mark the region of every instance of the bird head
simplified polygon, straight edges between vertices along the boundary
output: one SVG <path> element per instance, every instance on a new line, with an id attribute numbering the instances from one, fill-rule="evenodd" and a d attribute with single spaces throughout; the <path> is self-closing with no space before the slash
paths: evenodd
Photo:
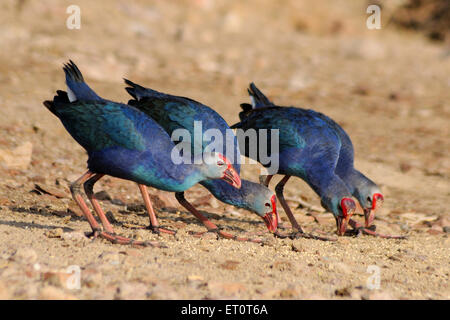
<path id="1" fill-rule="evenodd" d="M 365 226 L 368 227 L 372 224 L 375 217 L 376 210 L 381 207 L 384 201 L 384 198 L 380 190 L 376 184 L 369 180 L 367 180 L 360 184 L 355 190 L 354 195 L 359 202 L 364 212 L 365 222 Z"/>
<path id="2" fill-rule="evenodd" d="M 344 235 L 349 221 L 356 209 L 356 204 L 353 199 L 347 197 L 337 198 L 339 197 L 334 197 L 330 199 L 322 199 L 322 205 L 328 210 L 332 212 L 335 217 L 337 226 L 337 231 L 339 235 Z"/>
<path id="3" fill-rule="evenodd" d="M 203 153 L 203 161 L 200 165 L 201 170 L 205 177 L 209 179 L 221 179 L 238 189 L 241 187 L 241 181 L 240 177 L 238 173 L 231 163 L 223 154 L 215 152 L 209 153 Z"/>
<path id="4" fill-rule="evenodd" d="M 278 214 L 276 208 L 276 197 L 274 193 L 267 187 L 257 183 L 251 182 L 247 180 L 242 180 L 242 186 L 241 190 L 243 193 L 243 197 L 244 207 L 249 210 L 259 215 L 264 221 L 267 227 L 270 232 L 274 232 L 277 230 L 278 222 Z"/>

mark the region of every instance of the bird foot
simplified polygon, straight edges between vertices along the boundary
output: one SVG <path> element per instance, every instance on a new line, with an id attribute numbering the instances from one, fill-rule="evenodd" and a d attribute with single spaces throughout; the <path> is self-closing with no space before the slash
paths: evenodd
<path id="1" fill-rule="evenodd" d="M 376 226 L 374 225 L 368 226 L 370 227 L 365 227 L 355 221 L 351 219 L 350 219 L 349 223 L 353 228 L 353 230 L 347 230 L 345 234 L 347 236 L 360 236 L 361 234 L 368 235 L 381 238 L 390 239 L 407 239 L 407 236 L 395 235 L 389 235 L 381 234 L 376 232 Z"/>
<path id="2" fill-rule="evenodd" d="M 293 240 L 296 239 L 302 238 L 318 240 L 325 241 L 337 241 L 337 239 L 323 236 L 319 236 L 308 233 L 306 233 L 302 231 L 295 231 L 289 234 L 282 234 L 278 232 L 275 232 L 274 235 L 275 237 L 283 239 L 288 238 Z"/>
<path id="3" fill-rule="evenodd" d="M 240 241 L 258 243 L 262 243 L 264 242 L 260 239 L 255 239 L 244 237 L 239 237 L 235 235 L 225 232 L 219 228 L 215 228 L 213 229 L 209 229 L 209 230 L 205 232 L 191 233 L 196 237 L 201 237 L 207 233 L 214 233 L 217 235 L 217 239 L 221 238 L 234 240 L 236 241 Z"/>
<path id="4" fill-rule="evenodd" d="M 381 238 L 390 239 L 407 239 L 407 236 L 397 235 L 387 235 L 375 232 L 368 228 L 362 227 L 346 231 L 345 235 L 348 236 L 360 236 L 361 234 L 368 235 Z"/>
<path id="5" fill-rule="evenodd" d="M 177 231 L 176 230 L 172 230 L 158 226 L 154 227 L 156 226 L 149 225 L 146 229 L 150 230 L 154 233 L 160 235 L 162 233 L 164 233 L 172 235 L 176 235 Z"/>
<path id="6" fill-rule="evenodd" d="M 134 229 L 138 229 L 143 230 L 141 229 L 150 230 L 152 233 L 160 235 L 162 233 L 164 233 L 172 235 L 176 235 L 177 231 L 164 228 L 159 226 L 157 227 L 155 227 L 151 225 L 147 226 L 133 226 L 130 228 Z"/>
<path id="7" fill-rule="evenodd" d="M 162 248 L 166 248 L 168 247 L 163 244 L 159 243 L 155 241 L 139 241 L 124 237 L 117 235 L 117 234 L 104 231 L 95 230 L 88 236 L 91 238 L 95 239 L 99 237 L 107 240 L 115 244 L 129 245 L 139 247 L 149 247 Z"/>
<path id="8" fill-rule="evenodd" d="M 101 229 L 93 229 L 93 231 L 89 233 L 84 234 L 90 239 L 96 239 L 103 230 Z"/>

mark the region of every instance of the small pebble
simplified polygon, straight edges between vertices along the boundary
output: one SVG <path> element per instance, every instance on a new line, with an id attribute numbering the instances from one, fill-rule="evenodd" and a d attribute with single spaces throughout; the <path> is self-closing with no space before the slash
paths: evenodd
<path id="1" fill-rule="evenodd" d="M 45 235 L 49 238 L 61 238 L 64 232 L 62 228 L 55 228 L 57 229 L 52 229 L 46 232 L 45 231 Z"/>

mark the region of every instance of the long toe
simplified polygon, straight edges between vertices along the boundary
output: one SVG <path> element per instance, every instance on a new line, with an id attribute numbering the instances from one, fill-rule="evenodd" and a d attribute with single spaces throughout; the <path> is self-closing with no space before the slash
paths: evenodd
<path id="1" fill-rule="evenodd" d="M 297 239 L 302 238 L 318 240 L 325 241 L 337 241 L 337 239 L 323 236 L 318 236 L 310 233 L 306 233 L 301 231 L 297 231 L 287 234 L 282 234 L 278 232 L 274 233 L 274 236 L 279 238 L 286 239 L 284 238 Z"/>
<path id="2" fill-rule="evenodd" d="M 345 235 L 350 236 L 358 236 L 362 234 L 381 238 L 390 239 L 407 239 L 407 236 L 397 235 L 387 235 L 375 232 L 377 226 L 373 225 L 372 224 L 369 228 L 363 226 L 357 222 L 351 219 L 350 218 L 349 224 L 355 229 L 351 230 L 347 230 L 345 234 Z"/>
<path id="3" fill-rule="evenodd" d="M 393 235 L 379 233 L 374 231 L 370 228 L 357 228 L 359 229 L 350 230 L 344 234 L 346 235 L 353 236 L 362 234 L 374 237 L 386 239 L 408 239 L 408 237 L 407 236 Z"/>
<path id="4" fill-rule="evenodd" d="M 261 239 L 254 239 L 246 237 L 240 237 L 236 235 L 233 235 L 229 233 L 223 232 L 225 231 L 220 230 L 218 233 L 219 236 L 226 239 L 231 239 L 237 241 L 249 242 L 258 243 L 263 243 L 263 240 Z"/>
<path id="5" fill-rule="evenodd" d="M 161 248 L 165 248 L 167 247 L 163 244 L 157 242 L 149 241 L 139 241 L 124 237 L 118 235 L 113 233 L 109 233 L 104 231 L 104 232 L 99 233 L 98 236 L 107 240 L 115 244 L 129 245 L 139 247 L 150 247 Z"/>
<path id="6" fill-rule="evenodd" d="M 145 228 L 148 229 L 152 231 L 154 233 L 159 235 L 159 234 L 163 233 L 173 235 L 175 236 L 177 232 L 176 230 L 173 230 L 162 227 L 161 226 L 155 227 L 151 225 Z"/>
<path id="7" fill-rule="evenodd" d="M 314 235 L 314 234 L 297 231 L 298 232 L 294 232 L 291 236 L 291 239 L 297 239 L 302 238 L 318 240 L 325 241 L 337 241 L 337 239 L 323 236 Z"/>
<path id="8" fill-rule="evenodd" d="M 210 230 L 203 232 L 191 233 L 193 236 L 197 237 L 201 237 L 208 233 L 214 233 L 217 235 L 217 239 L 221 238 L 233 240 L 238 241 L 248 242 L 257 243 L 263 243 L 263 239 L 256 239 L 245 237 L 241 237 L 223 231 L 219 229 L 210 229 Z"/>

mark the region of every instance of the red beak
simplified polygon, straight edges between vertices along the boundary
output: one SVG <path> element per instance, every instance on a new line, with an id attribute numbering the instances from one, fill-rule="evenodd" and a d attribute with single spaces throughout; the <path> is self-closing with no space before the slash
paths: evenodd
<path id="1" fill-rule="evenodd" d="M 263 218 L 264 221 L 267 227 L 270 232 L 276 232 L 278 223 L 278 214 L 276 208 L 276 197 L 274 194 L 271 199 L 272 207 L 272 212 L 268 212 Z"/>
<path id="2" fill-rule="evenodd" d="M 336 218 L 337 223 L 338 235 L 344 235 L 349 221 L 356 209 L 356 205 L 352 198 L 342 198 L 341 202 L 341 206 L 343 214 L 343 216 L 340 216 Z"/>
<path id="3" fill-rule="evenodd" d="M 228 166 L 224 173 L 224 176 L 221 178 L 224 180 L 228 183 L 235 187 L 239 189 L 241 186 L 241 180 L 239 175 L 235 169 L 231 164 L 228 164 Z"/>
<path id="4" fill-rule="evenodd" d="M 369 228 L 372 224 L 375 218 L 375 213 L 377 208 L 381 207 L 384 201 L 384 197 L 379 193 L 375 193 L 372 197 L 372 207 L 368 209 L 364 209 L 365 222 L 365 226 Z"/>

